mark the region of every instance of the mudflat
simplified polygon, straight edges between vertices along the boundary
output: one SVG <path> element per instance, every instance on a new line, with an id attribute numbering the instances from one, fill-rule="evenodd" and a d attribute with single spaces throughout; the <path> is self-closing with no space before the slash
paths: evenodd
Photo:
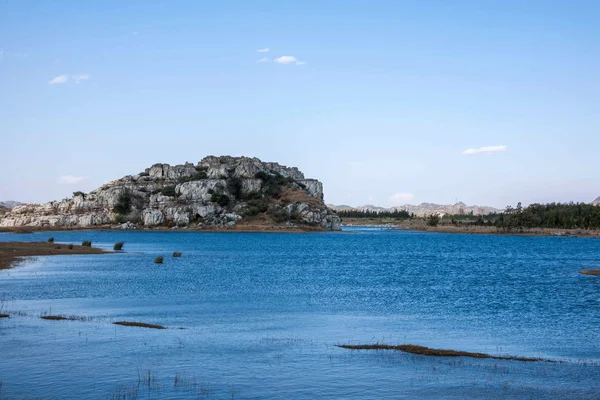
<path id="1" fill-rule="evenodd" d="M 38 256 L 64 255 L 71 254 L 95 254 L 106 253 L 106 251 L 97 248 L 85 246 L 52 243 L 44 242 L 0 242 L 0 269 L 8 269 L 19 257 Z"/>

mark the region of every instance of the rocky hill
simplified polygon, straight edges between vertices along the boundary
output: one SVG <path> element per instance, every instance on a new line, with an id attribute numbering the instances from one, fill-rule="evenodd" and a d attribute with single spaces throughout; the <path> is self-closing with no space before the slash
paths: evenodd
<path id="1" fill-rule="evenodd" d="M 469 206 L 461 202 L 459 202 L 454 204 L 444 205 L 432 203 L 422 203 L 418 205 L 410 205 L 410 204 L 388 208 L 367 205 L 356 207 L 328 205 L 331 209 L 338 211 L 349 210 L 376 212 L 391 212 L 405 210 L 410 213 L 413 213 L 417 216 L 424 216 L 434 214 L 440 214 L 444 213 L 455 214 L 468 214 L 473 212 L 473 215 L 483 215 L 496 212 L 501 212 L 502 210 L 486 206 Z"/>
<path id="2" fill-rule="evenodd" d="M 596 206 L 599 205 L 600 205 L 600 197 L 597 198 L 591 203 Z"/>
<path id="3" fill-rule="evenodd" d="M 0 207 L 4 208 L 5 209 L 11 209 L 15 207 L 15 206 L 22 205 L 23 203 L 15 201 L 0 201 Z"/>
<path id="4" fill-rule="evenodd" d="M 0 218 L 0 227 L 84 227 L 109 225 L 124 228 L 169 226 L 174 227 L 230 227 L 251 222 L 292 227 L 309 227 L 333 230 L 340 230 L 340 218 L 324 205 L 322 184 L 318 180 L 305 178 L 302 172 L 294 167 L 288 167 L 254 158 L 225 156 L 221 157 L 208 156 L 196 164 L 188 163 L 181 165 L 155 164 L 141 173 L 127 176 L 109 183 L 89 193 L 75 192 L 72 198 L 43 204 L 28 204 L 15 207 Z"/>

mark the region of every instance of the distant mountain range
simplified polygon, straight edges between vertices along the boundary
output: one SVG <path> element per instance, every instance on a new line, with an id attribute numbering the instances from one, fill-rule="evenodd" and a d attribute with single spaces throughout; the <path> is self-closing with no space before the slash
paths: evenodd
<path id="1" fill-rule="evenodd" d="M 473 212 L 473 215 L 483 215 L 496 212 L 501 212 L 502 210 L 487 206 L 476 206 L 478 205 L 469 206 L 462 202 L 457 202 L 459 203 L 444 205 L 432 203 L 422 203 L 418 205 L 411 205 L 409 204 L 387 208 L 375 206 L 370 204 L 357 207 L 353 207 L 345 205 L 329 205 L 327 206 L 337 211 L 351 211 L 390 212 L 405 210 L 418 216 L 423 216 L 433 214 L 468 214 Z"/>
<path id="2" fill-rule="evenodd" d="M 22 205 L 23 203 L 15 201 L 0 201 L 0 207 L 11 209 L 15 207 L 16 206 Z"/>
<path id="3" fill-rule="evenodd" d="M 347 205 L 338 205 L 328 204 L 327 206 L 332 209 L 337 211 L 390 212 L 405 210 L 418 216 L 424 216 L 434 214 L 468 214 L 473 212 L 473 215 L 483 215 L 496 212 L 502 212 L 503 210 L 487 206 L 476 206 L 478 205 L 469 206 L 462 202 L 444 205 L 432 203 L 422 203 L 418 205 L 413 205 L 407 204 L 388 208 L 375 206 L 370 204 L 354 207 Z M 600 196 L 591 203 L 594 205 L 600 205 Z"/>

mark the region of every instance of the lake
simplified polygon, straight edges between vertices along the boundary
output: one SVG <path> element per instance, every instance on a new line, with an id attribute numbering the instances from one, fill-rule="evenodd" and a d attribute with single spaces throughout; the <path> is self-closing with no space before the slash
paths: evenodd
<path id="1" fill-rule="evenodd" d="M 123 399 L 280 399 L 341 398 L 345 399 L 530 398 L 600 398 L 600 277 L 580 275 L 578 270 L 600 268 L 600 240 L 587 238 L 444 234 L 399 231 L 351 229 L 340 233 L 233 233 L 134 231 L 72 231 L 26 234 L 0 234 L 0 241 L 45 241 L 52 235 L 57 243 L 76 243 L 91 239 L 94 246 L 109 249 L 119 240 L 126 243 L 118 254 L 39 257 L 26 260 L 9 270 L 0 271 L 0 307 L 12 317 L 0 319 L 0 399 Z M 559 360 L 563 363 L 509 361 L 463 357 L 429 357 L 393 351 L 346 350 L 336 344 L 395 344 L 411 343 L 429 347 Z M 166 330 L 113 325 L 114 321 L 138 321 L 167 326 Z M 75 315 L 77 320 L 49 321 L 38 318 L 45 314 Z M 174 251 L 183 252 L 180 258 L 171 257 Z M 153 263 L 162 254 L 164 264 Z"/>

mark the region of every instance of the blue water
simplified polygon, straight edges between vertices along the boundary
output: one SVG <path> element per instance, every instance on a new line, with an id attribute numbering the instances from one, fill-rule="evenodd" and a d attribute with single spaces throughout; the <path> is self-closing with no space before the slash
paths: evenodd
<path id="1" fill-rule="evenodd" d="M 0 320 L 0 398 L 72 399 L 91 398 L 214 399 L 367 398 L 600 398 L 600 277 L 580 275 L 578 270 L 600 268 L 600 240 L 562 237 L 524 237 L 446 234 L 354 229 L 348 232 L 303 234 L 86 231 L 39 233 L 22 235 L 0 234 L 0 241 L 44 241 L 52 235 L 57 243 L 77 243 L 91 239 L 94 245 L 108 249 L 117 241 L 125 241 L 124 253 L 101 255 L 79 255 L 29 258 L 10 270 L 0 271 L 0 307 L 13 317 Z M 412 343 L 431 347 L 564 360 L 564 364 L 552 363 L 429 357 L 386 351 L 349 351 L 334 345 L 378 342 L 392 344 Z M 180 329 L 156 330 L 112 325 L 118 320 L 139 321 Z M 45 313 L 83 316 L 85 321 L 45 321 L 38 317 Z M 153 264 L 157 255 L 165 256 L 165 264 Z M 171 258 L 172 251 L 182 251 L 182 258 Z"/>

